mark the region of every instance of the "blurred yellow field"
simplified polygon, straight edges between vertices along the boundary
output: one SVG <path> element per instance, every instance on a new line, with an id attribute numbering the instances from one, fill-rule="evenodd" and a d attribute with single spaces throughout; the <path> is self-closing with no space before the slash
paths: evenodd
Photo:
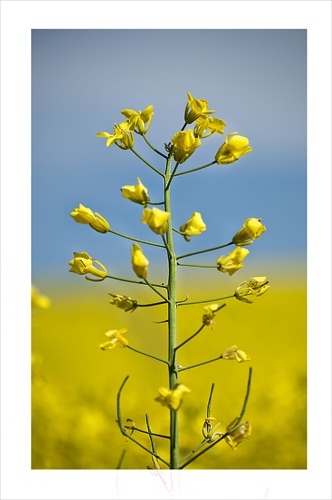
<path id="1" fill-rule="evenodd" d="M 107 292 L 115 288 L 81 281 L 82 286 L 64 291 L 52 286 L 51 306 L 48 310 L 34 309 L 32 320 L 33 383 L 32 388 L 32 469 L 116 469 L 124 449 L 123 469 L 144 469 L 153 463 L 146 452 L 122 436 L 116 422 L 116 396 L 122 381 L 129 375 L 121 400 L 123 419 L 132 419 L 137 427 L 146 430 L 145 415 L 148 414 L 152 432 L 168 434 L 169 411 L 154 401 L 158 394 L 158 388 L 168 384 L 166 365 L 127 349 L 118 348 L 104 352 L 97 346 L 105 340 L 104 333 L 111 329 L 128 328 L 127 337 L 131 347 L 162 358 L 166 358 L 166 326 L 157 322 L 164 320 L 165 306 L 137 310 L 133 313 L 125 313 L 109 304 Z M 186 371 L 182 371 L 180 379 L 191 391 L 185 398 L 179 411 L 180 431 L 180 455 L 185 456 L 203 440 L 201 429 L 204 421 L 211 384 L 215 383 L 211 413 L 222 425 L 219 430 L 224 430 L 241 410 L 246 389 L 249 367 L 253 368 L 252 386 L 245 419 L 252 424 L 252 435 L 234 451 L 223 441 L 188 466 L 197 469 L 306 469 L 307 460 L 306 421 L 306 378 L 307 372 L 306 289 L 303 281 L 286 288 L 280 283 L 253 304 L 245 304 L 234 299 L 227 300 L 227 305 L 216 317 L 215 331 L 207 327 L 191 342 L 181 348 L 179 362 L 184 367 L 217 357 L 229 346 L 235 344 L 251 356 L 251 361 L 239 364 L 235 361 L 221 360 Z M 183 341 L 199 328 L 204 305 L 179 307 L 178 320 L 179 340 Z M 192 292 L 191 298 L 217 296 L 205 283 Z M 167 459 L 168 451 L 167 439 L 156 438 L 158 453 Z M 135 432 L 134 436 L 146 446 L 150 446 L 146 435 Z M 144 290 L 143 299 L 150 297 Z"/>

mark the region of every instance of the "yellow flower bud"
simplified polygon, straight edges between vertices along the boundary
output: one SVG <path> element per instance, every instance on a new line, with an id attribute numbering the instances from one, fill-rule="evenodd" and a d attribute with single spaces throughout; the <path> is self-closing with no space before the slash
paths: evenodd
<path id="1" fill-rule="evenodd" d="M 200 117 L 204 115 L 204 117 L 215 112 L 212 110 L 208 110 L 208 101 L 196 99 L 192 97 L 192 96 L 188 91 L 188 101 L 185 109 L 184 116 L 185 121 L 188 125 L 192 123 Z"/>
<path id="2" fill-rule="evenodd" d="M 234 274 L 237 270 L 243 267 L 242 260 L 249 254 L 249 250 L 239 247 L 238 247 L 226 256 L 221 256 L 217 261 L 217 266 L 219 271 L 225 273 L 227 272 L 230 276 Z"/>
<path id="3" fill-rule="evenodd" d="M 252 149 L 249 145 L 249 140 L 245 137 L 238 135 L 234 135 L 238 132 L 232 132 L 226 136 L 226 140 L 224 144 L 220 147 L 215 156 L 216 162 L 220 165 L 229 164 L 234 162 L 238 160 L 242 156 L 252 151 Z"/>
<path id="4" fill-rule="evenodd" d="M 135 129 L 139 134 L 143 135 L 149 128 L 153 114 L 154 114 L 152 105 L 149 105 L 142 113 L 141 111 L 135 112 L 134 110 L 126 109 L 121 112 L 128 119 L 130 123 Z"/>
<path id="5" fill-rule="evenodd" d="M 168 389 L 163 387 L 159 388 L 159 397 L 155 398 L 155 401 L 159 402 L 163 406 L 167 406 L 169 409 L 177 411 L 180 407 L 182 403 L 183 396 L 191 392 L 187 387 L 180 383 L 176 387 L 174 390 Z"/>
<path id="6" fill-rule="evenodd" d="M 243 228 L 236 233 L 233 237 L 232 242 L 238 246 L 243 246 L 247 245 L 252 244 L 252 242 L 258 238 L 266 231 L 266 227 L 262 225 L 261 220 L 263 219 L 257 218 L 249 218 L 243 223 Z"/>
<path id="7" fill-rule="evenodd" d="M 121 189 L 123 198 L 129 199 L 129 200 L 142 205 L 146 205 L 150 200 L 149 196 L 148 195 L 148 191 L 145 187 L 141 182 L 140 178 L 137 178 L 138 183 L 137 185 L 129 186 L 123 186 Z"/>
<path id="8" fill-rule="evenodd" d="M 149 261 L 148 260 L 144 255 L 142 250 L 140 246 L 136 243 L 132 245 L 131 256 L 132 254 L 132 267 L 137 277 L 145 279 L 147 278 L 148 268 Z"/>
<path id="9" fill-rule="evenodd" d="M 69 272 L 73 272 L 77 274 L 84 275 L 89 273 L 96 276 L 102 280 L 106 278 L 107 272 L 106 268 L 98 261 L 89 256 L 86 252 L 79 253 L 74 251 L 74 259 L 69 262 L 69 265 L 72 266 Z M 100 266 L 102 270 L 95 268 L 93 265 L 94 262 Z"/>
<path id="10" fill-rule="evenodd" d="M 192 216 L 184 225 L 180 226 L 179 231 L 180 229 L 181 233 L 186 233 L 184 237 L 186 241 L 190 241 L 190 238 L 186 237 L 188 236 L 193 236 L 201 234 L 202 232 L 206 230 L 206 226 L 202 219 L 201 214 L 198 212 L 194 212 Z"/>
<path id="11" fill-rule="evenodd" d="M 127 328 L 123 328 L 125 329 L 117 330 L 111 330 L 105 333 L 105 335 L 108 339 L 108 341 L 99 345 L 99 347 L 103 350 L 110 350 L 117 346 L 117 347 L 121 347 L 123 348 L 128 346 L 129 344 L 128 340 L 122 336 L 127 332 Z"/>
<path id="12" fill-rule="evenodd" d="M 209 443 L 214 441 L 223 435 L 223 433 L 221 432 L 216 432 L 217 428 L 219 428 L 221 424 L 220 422 L 216 423 L 215 424 L 216 420 L 214 417 L 206 417 L 204 421 L 202 428 L 202 433 L 205 439 L 208 439 Z"/>
<path id="13" fill-rule="evenodd" d="M 227 349 L 222 353 L 220 357 L 223 359 L 230 360 L 235 360 L 240 363 L 241 362 L 249 361 L 251 359 L 249 355 L 248 355 L 243 351 L 238 349 L 236 345 L 233 345 Z"/>
<path id="14" fill-rule="evenodd" d="M 143 215 L 141 219 L 142 222 L 148 225 L 151 230 L 155 233 L 161 235 L 165 234 L 168 228 L 168 220 L 170 216 L 170 213 L 159 209 L 154 207 L 153 209 L 145 208 L 143 212 Z"/>
<path id="15" fill-rule="evenodd" d="M 76 222 L 84 224 L 89 224 L 92 228 L 98 232 L 106 234 L 110 230 L 110 226 L 106 219 L 97 213 L 92 213 L 91 209 L 87 208 L 80 204 L 79 207 L 74 209 L 70 214 Z"/>
<path id="16" fill-rule="evenodd" d="M 180 131 L 175 134 L 172 138 L 174 157 L 175 161 L 181 164 L 187 160 L 194 152 L 200 145 L 201 143 L 199 138 L 195 138 L 191 129 L 186 131 Z"/>
<path id="17" fill-rule="evenodd" d="M 126 312 L 130 311 L 133 312 L 137 307 L 137 301 L 126 296 L 120 295 L 114 295 L 110 293 L 109 294 L 114 298 L 109 301 L 111 305 L 114 305 L 119 308 L 125 311 Z"/>

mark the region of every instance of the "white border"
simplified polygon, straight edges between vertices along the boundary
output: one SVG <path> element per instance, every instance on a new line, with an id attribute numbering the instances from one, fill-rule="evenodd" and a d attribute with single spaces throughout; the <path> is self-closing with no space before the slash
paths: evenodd
<path id="1" fill-rule="evenodd" d="M 328 355 L 331 351 L 330 331 L 331 217 L 331 2 L 316 1 L 211 1 L 154 1 L 82 1 L 1 1 L 1 80 L 2 148 L 1 152 L 2 308 L 1 384 L 2 412 L 2 498 L 6 500 L 46 499 L 175 498 L 282 499 L 331 499 L 330 484 L 331 467 L 330 430 L 331 362 Z M 309 231 L 309 332 L 315 330 L 318 341 L 309 336 L 309 441 L 309 466 L 307 471 L 210 471 L 162 472 L 167 488 L 160 478 L 144 471 L 30 471 L 30 421 L 29 380 L 24 380 L 23 373 L 29 373 L 26 354 L 30 348 L 30 339 L 20 336 L 18 346 L 16 333 L 25 328 L 25 315 L 30 313 L 24 299 L 30 292 L 30 257 L 29 253 L 30 229 L 30 169 L 30 29 L 61 29 L 159 28 L 200 29 L 308 29 L 309 94 L 308 149 L 309 171 L 308 175 L 309 201 L 308 225 Z M 17 315 L 17 306 L 22 306 L 22 314 Z M 22 373 L 13 370 L 19 363 Z"/>

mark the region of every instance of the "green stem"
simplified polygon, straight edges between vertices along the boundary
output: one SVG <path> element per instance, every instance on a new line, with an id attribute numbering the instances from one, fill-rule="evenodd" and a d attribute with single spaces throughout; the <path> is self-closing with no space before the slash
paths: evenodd
<path id="1" fill-rule="evenodd" d="M 161 176 L 164 177 L 164 174 L 162 173 L 152 165 L 148 162 L 142 157 L 133 149 L 130 150 L 142 161 L 154 171 Z"/>
<path id="2" fill-rule="evenodd" d="M 209 398 L 207 405 L 207 410 L 206 415 L 208 419 L 211 415 L 211 411 L 212 397 L 214 389 L 215 384 L 213 382 L 211 388 Z"/>
<path id="3" fill-rule="evenodd" d="M 169 386 L 172 391 L 178 384 L 178 373 L 176 355 L 176 343 L 177 339 L 176 324 L 176 312 L 177 308 L 176 291 L 176 280 L 177 266 L 174 246 L 171 215 L 168 220 L 167 239 L 168 273 L 168 297 L 169 301 L 168 308 L 168 351 L 169 373 Z M 170 409 L 170 469 L 179 469 L 179 448 L 178 425 L 178 412 Z M 167 212 L 171 213 L 171 195 L 170 184 L 172 164 L 172 155 L 170 154 L 167 161 L 166 166 L 164 182 L 165 208 Z"/>
<path id="4" fill-rule="evenodd" d="M 202 324 L 200 328 L 192 335 L 183 342 L 177 346 L 176 346 L 174 350 L 176 351 L 177 350 L 191 340 L 201 332 L 202 330 L 206 325 L 204 324 Z"/>
<path id="5" fill-rule="evenodd" d="M 126 453 L 126 449 L 122 449 L 124 450 L 122 452 L 117 466 L 116 469 L 121 469 L 122 464 L 124 459 L 124 457 Z"/>
<path id="6" fill-rule="evenodd" d="M 195 453 L 201 448 L 209 441 L 208 439 L 204 439 L 203 441 L 190 452 L 184 457 L 181 459 L 180 463 L 184 462 L 184 461 Z"/>
<path id="7" fill-rule="evenodd" d="M 211 363 L 216 361 L 222 359 L 220 356 L 219 357 L 208 360 L 194 365 L 188 366 L 190 367 L 185 367 L 179 368 L 178 372 L 182 371 L 187 370 L 201 366 L 205 364 Z"/>
<path id="8" fill-rule="evenodd" d="M 179 162 L 177 162 L 175 166 L 165 187 L 165 190 L 168 190 L 175 174 L 177 169 L 179 165 Z"/>
<path id="9" fill-rule="evenodd" d="M 164 304 L 168 302 L 167 300 L 163 300 L 163 301 L 153 303 L 141 304 L 136 304 L 136 307 L 150 307 Z"/>
<path id="10" fill-rule="evenodd" d="M 149 354 L 136 349 L 129 345 L 125 348 L 127 348 L 135 352 L 140 354 L 151 358 L 160 362 L 164 363 L 168 365 L 169 364 L 168 361 L 162 359 L 155 356 Z"/>
<path id="11" fill-rule="evenodd" d="M 181 255 L 177 257 L 177 260 L 188 257 L 194 255 L 196 255 L 212 251 L 229 246 L 233 244 L 233 242 L 229 242 L 229 243 L 210 248 L 204 250 L 193 252 L 186 254 Z"/>
<path id="12" fill-rule="evenodd" d="M 142 136 L 148 146 L 155 152 L 159 155 L 166 159 L 169 157 L 165 155 L 155 148 L 154 147 L 148 140 L 146 137 L 146 134 L 142 134 Z"/>
<path id="13" fill-rule="evenodd" d="M 137 242 L 153 246 L 155 246 L 163 248 L 163 245 L 161 244 L 148 241 L 139 239 L 137 238 L 131 237 L 110 229 L 108 232 L 112 233 L 123 238 L 124 238 Z"/>
<path id="14" fill-rule="evenodd" d="M 174 175 L 177 176 L 178 176 L 186 174 L 200 170 L 201 170 L 210 166 L 218 162 L 214 161 L 207 164 L 200 167 L 199 167 L 192 169 L 180 172 Z"/>
<path id="15" fill-rule="evenodd" d="M 155 433 L 149 432 L 142 429 L 138 428 L 134 426 L 134 428 L 133 428 L 135 432 L 139 432 L 145 434 L 151 434 L 152 436 L 161 438 L 170 439 L 170 437 L 166 435 Z"/>

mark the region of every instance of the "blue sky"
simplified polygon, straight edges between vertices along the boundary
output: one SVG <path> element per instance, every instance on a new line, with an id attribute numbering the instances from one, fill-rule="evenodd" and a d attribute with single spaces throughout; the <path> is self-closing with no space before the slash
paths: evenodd
<path id="1" fill-rule="evenodd" d="M 196 98 L 208 100 L 210 109 L 227 124 L 224 136 L 216 135 L 206 140 L 182 168 L 193 168 L 210 162 L 228 133 L 235 131 L 249 138 L 253 151 L 231 166 L 217 166 L 177 178 L 173 188 L 173 219 L 176 227 L 186 222 L 194 211 L 200 211 L 208 230 L 188 244 L 179 236 L 178 253 L 184 253 L 228 242 L 247 217 L 261 217 L 269 230 L 250 247 L 253 263 L 267 258 L 277 264 L 297 260 L 302 266 L 306 256 L 306 224 L 307 78 L 306 30 L 232 30 L 192 30 L 188 29 L 142 30 L 32 30 L 32 267 L 33 279 L 39 280 L 49 269 L 50 260 L 55 274 L 66 280 L 74 278 L 68 274 L 68 262 L 75 251 L 85 251 L 111 268 L 128 267 L 131 243 L 111 235 L 101 235 L 87 227 L 75 223 L 69 214 L 80 203 L 105 216 L 114 230 L 144 239 L 159 239 L 146 226 L 140 223 L 141 207 L 122 198 L 120 188 L 124 185 L 133 185 L 140 178 L 154 200 L 160 200 L 160 178 L 129 151 L 123 151 L 116 147 L 106 148 L 104 139 L 96 138 L 95 133 L 102 130 L 112 132 L 113 123 L 123 121 L 122 109 L 142 110 L 151 103 L 154 107 L 154 115 L 148 136 L 149 140 L 160 150 L 182 126 L 188 90 Z M 138 136 L 134 149 L 159 168 L 163 168 L 162 159 L 152 153 Z M 222 252 L 210 254 L 205 261 L 213 264 Z M 160 256 L 149 247 L 149 257 L 158 260 Z"/>

